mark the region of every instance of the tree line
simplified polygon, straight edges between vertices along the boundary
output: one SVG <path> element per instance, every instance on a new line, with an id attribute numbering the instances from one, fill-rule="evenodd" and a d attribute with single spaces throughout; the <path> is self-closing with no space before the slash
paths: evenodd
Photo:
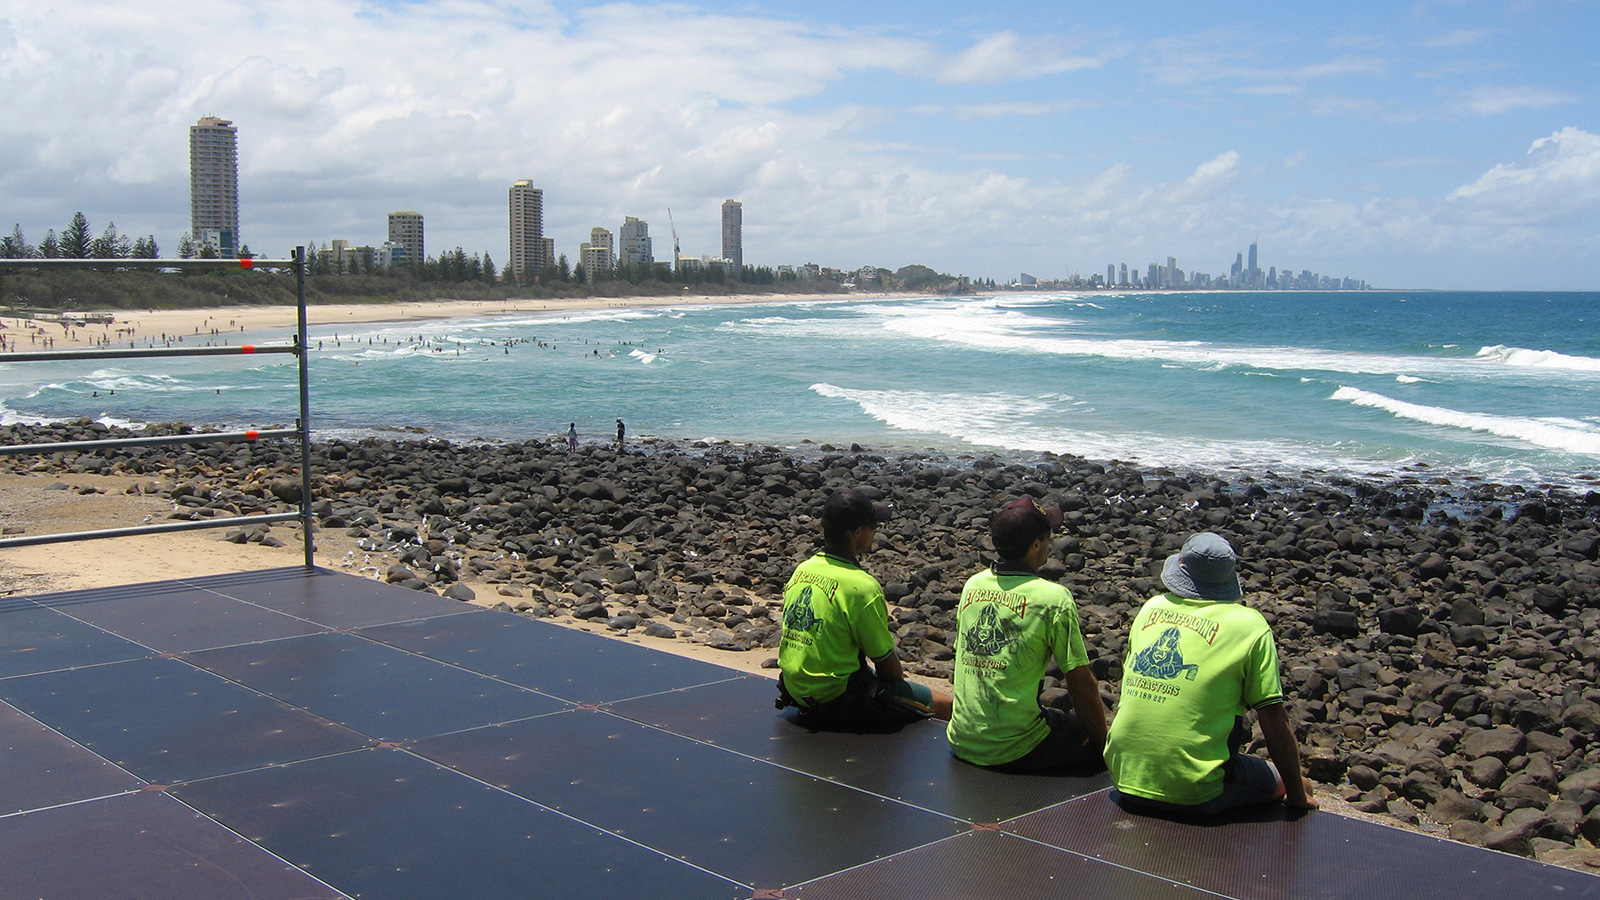
<path id="1" fill-rule="evenodd" d="M 110 223 L 95 237 L 86 216 L 81 211 L 74 214 L 68 226 L 58 236 L 54 229 L 48 229 L 45 238 L 36 246 L 29 243 L 19 223 L 15 226 L 10 235 L 0 236 L 0 258 L 13 259 L 39 258 L 48 259 L 60 258 L 137 259 L 160 259 L 160 251 L 153 235 L 135 238 L 119 233 L 114 223 Z"/>

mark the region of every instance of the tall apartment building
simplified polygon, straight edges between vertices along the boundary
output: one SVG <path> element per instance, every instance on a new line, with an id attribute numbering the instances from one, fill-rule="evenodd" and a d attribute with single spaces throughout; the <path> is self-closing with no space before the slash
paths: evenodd
<path id="1" fill-rule="evenodd" d="M 594 283 L 598 275 L 608 275 L 614 266 L 613 235 L 608 229 L 596 227 L 591 230 L 590 241 L 582 244 L 580 250 L 580 264 L 589 283 Z"/>
<path id="2" fill-rule="evenodd" d="M 510 246 L 510 272 L 513 279 L 519 281 L 531 281 L 537 278 L 545 267 L 554 263 L 553 240 L 543 236 L 543 190 L 533 187 L 530 180 L 524 179 L 514 183 L 509 192 Z"/>
<path id="3" fill-rule="evenodd" d="M 236 256 L 240 245 L 239 224 L 237 158 L 237 133 L 231 122 L 211 115 L 200 119 L 190 130 L 191 210 L 191 236 L 196 243 L 212 248 L 220 257 Z"/>
<path id="4" fill-rule="evenodd" d="M 742 203 L 728 198 L 722 205 L 722 258 L 729 261 L 735 274 L 742 272 L 743 263 L 742 250 Z"/>
<path id="5" fill-rule="evenodd" d="M 654 264 L 653 252 L 647 222 L 629 215 L 625 220 L 620 230 L 619 262 L 626 265 L 648 267 Z"/>
<path id="6" fill-rule="evenodd" d="M 413 211 L 398 211 L 388 214 L 388 241 L 404 248 L 405 260 L 411 263 L 419 263 L 425 259 L 424 220 L 421 213 Z"/>

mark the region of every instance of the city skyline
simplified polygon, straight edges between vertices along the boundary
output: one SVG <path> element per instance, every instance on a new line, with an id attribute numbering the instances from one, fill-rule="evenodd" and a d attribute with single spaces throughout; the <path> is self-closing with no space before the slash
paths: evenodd
<path id="1" fill-rule="evenodd" d="M 1063 10 L 1026 5 L 779 3 L 430 5 L 371 0 L 221 2 L 204 17 L 177 17 L 149 0 L 0 11 L 0 81 L 12 113 L 0 142 L 0 214 L 38 236 L 73 210 L 167 244 L 189 228 L 183 130 L 209 114 L 237 124 L 242 237 L 257 253 L 281 252 L 313 234 L 379 241 L 388 211 L 422 210 L 435 246 L 504 247 L 506 183 L 527 176 L 545 190 L 545 231 L 570 253 L 596 221 L 613 230 L 630 214 L 658 223 L 671 208 L 686 252 L 717 253 L 722 199 L 735 197 L 761 214 L 743 225 L 749 266 L 825 261 L 838 266 L 923 264 L 974 278 L 1103 273 L 1108 262 L 1186 259 L 1215 274 L 1249 236 L 1298 269 L 1344 273 L 1392 287 L 1595 289 L 1600 221 L 1599 9 L 1593 3 L 1527 2 L 1205 9 L 1169 2 Z"/>

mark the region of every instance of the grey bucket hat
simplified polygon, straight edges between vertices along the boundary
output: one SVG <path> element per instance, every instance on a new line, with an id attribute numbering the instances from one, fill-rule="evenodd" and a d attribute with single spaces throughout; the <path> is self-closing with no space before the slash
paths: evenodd
<path id="1" fill-rule="evenodd" d="M 1165 563 L 1161 577 L 1166 588 L 1183 597 L 1216 601 L 1230 601 L 1238 599 L 1243 593 L 1236 571 L 1237 558 L 1234 551 L 1225 539 L 1213 533 L 1206 532 L 1192 535 L 1184 544 L 1180 552 L 1169 557 Z"/>

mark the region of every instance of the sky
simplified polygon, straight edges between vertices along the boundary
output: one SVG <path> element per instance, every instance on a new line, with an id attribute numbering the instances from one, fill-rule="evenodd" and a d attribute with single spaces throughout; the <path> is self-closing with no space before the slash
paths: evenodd
<path id="1" fill-rule="evenodd" d="M 295 244 L 381 244 L 389 211 L 422 211 L 429 255 L 459 247 L 507 262 L 507 189 L 524 177 L 545 190 L 546 234 L 571 259 L 596 225 L 617 232 L 625 215 L 647 220 L 657 259 L 670 259 L 673 222 L 685 256 L 720 255 L 721 201 L 742 201 L 746 265 L 909 266 L 1000 281 L 1104 273 L 1108 262 L 1141 269 L 1172 256 L 1183 270 L 1225 275 L 1236 254 L 1259 240 L 1261 265 L 1363 279 L 1380 287 L 1479 290 L 1600 290 L 1600 0 L 1294 3 L 841 2 L 580 3 L 525 0 L 208 0 L 203 6 L 172 0 L 0 0 L 0 229 L 19 224 L 32 244 L 82 210 L 93 228 L 154 237 L 169 256 L 188 227 L 187 129 L 204 115 L 222 116 L 239 128 L 241 237 L 257 255 L 285 256 Z"/>

